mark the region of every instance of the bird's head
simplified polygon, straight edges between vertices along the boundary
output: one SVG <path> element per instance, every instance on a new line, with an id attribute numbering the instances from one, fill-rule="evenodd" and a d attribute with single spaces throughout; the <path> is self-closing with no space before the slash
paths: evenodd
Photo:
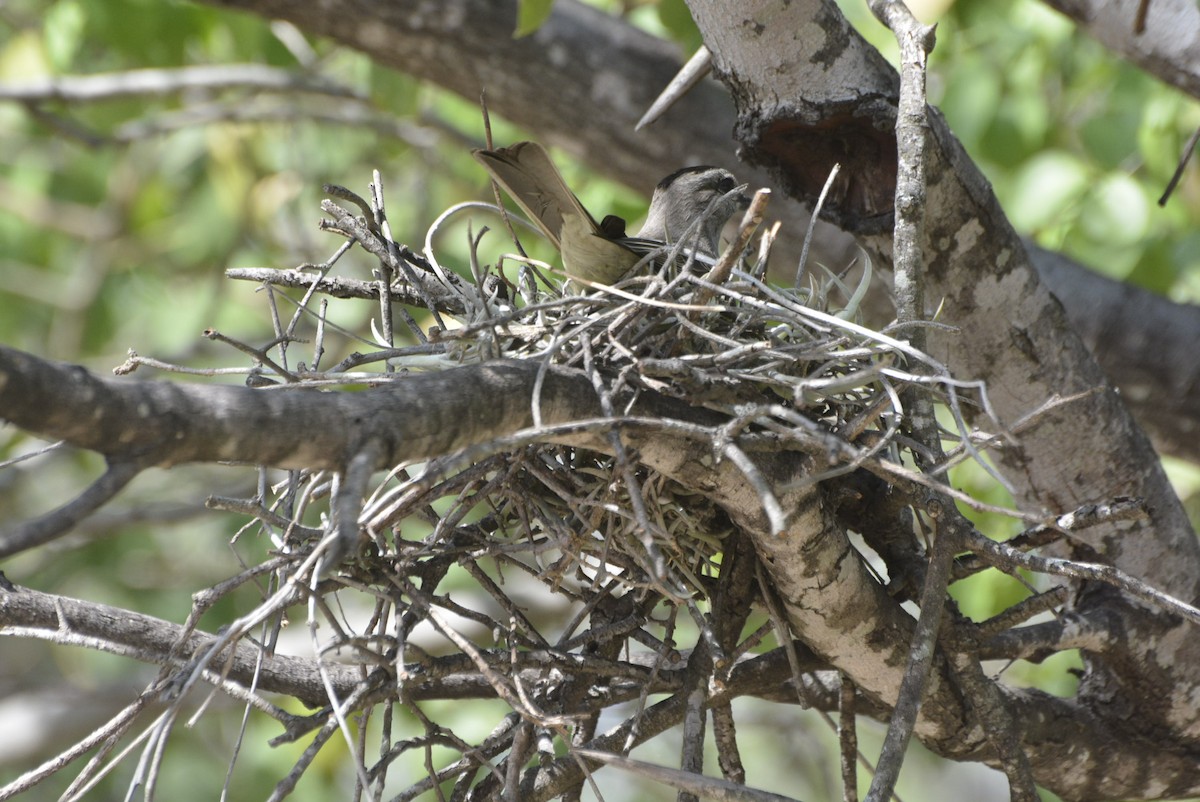
<path id="1" fill-rule="evenodd" d="M 733 175 L 723 168 L 707 166 L 684 167 L 663 178 L 655 188 L 646 222 L 638 237 L 666 241 L 677 241 L 696 220 L 703 218 L 696 245 L 701 252 L 715 256 L 719 245 L 721 231 L 732 215 L 748 207 L 749 199 L 744 193 L 745 185 L 739 185 Z"/>

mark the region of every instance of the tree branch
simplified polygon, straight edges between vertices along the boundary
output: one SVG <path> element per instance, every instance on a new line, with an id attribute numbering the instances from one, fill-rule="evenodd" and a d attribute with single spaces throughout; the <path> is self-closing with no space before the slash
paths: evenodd
<path id="1" fill-rule="evenodd" d="M 1137 31 L 1135 14 L 1131 4 L 1109 0 L 1045 0 L 1046 4 L 1073 20 L 1087 33 L 1106 47 L 1152 75 L 1200 100 L 1200 9 L 1188 0 L 1154 0 L 1150 3 L 1144 31 Z"/>
<path id="2" fill-rule="evenodd" d="M 87 518 L 115 495 L 140 473 L 143 467 L 136 462 L 127 460 L 110 462 L 106 471 L 81 494 L 66 504 L 40 517 L 10 528 L 0 529 L 0 559 L 47 543 L 67 533 Z"/>
<path id="3" fill-rule="evenodd" d="M 75 104 L 105 101 L 136 96 L 164 95 L 199 89 L 219 90 L 233 88 L 287 92 L 310 92 L 337 97 L 367 100 L 366 96 L 346 86 L 337 84 L 320 76 L 258 64 L 220 64 L 168 69 L 143 69 L 85 75 L 55 76 L 22 83 L 0 84 L 0 100 L 14 100 L 28 103 L 32 102 L 59 101 Z"/>
<path id="4" fill-rule="evenodd" d="M 638 134 L 634 124 L 680 68 L 680 56 L 671 45 L 573 0 L 557 0 L 547 23 L 529 36 L 513 39 L 517 0 L 445 0 L 425 13 L 406 2 L 396 6 L 358 6 L 348 15 L 340 4 L 315 4 L 300 0 L 208 0 L 212 4 L 291 21 L 311 34 L 328 37 L 368 54 L 377 62 L 429 80 L 475 102 L 484 88 L 492 110 L 583 159 L 594 170 L 649 194 L 657 178 L 686 162 L 725 166 L 756 186 L 788 187 L 796 175 L 776 181 L 764 170 L 736 163 L 729 134 L 736 120 L 728 97 L 714 81 L 702 81 L 659 122 Z M 1147 335 L 1149 321 L 1175 320 L 1184 329 L 1168 342 L 1190 343 L 1200 338 L 1200 308 L 1174 303 L 1148 291 L 1127 287 L 1120 298 L 1093 289 L 1105 279 L 1077 265 L 1054 271 L 1071 281 L 1058 294 L 1073 324 L 1085 330 L 1104 320 L 1107 342 L 1093 351 L 1118 386 L 1131 386 L 1125 397 L 1156 438 L 1178 455 L 1200 463 L 1200 442 L 1189 433 L 1200 421 L 1197 393 L 1134 391 L 1151 380 L 1155 388 L 1191 388 L 1194 360 L 1160 359 L 1162 338 Z M 784 222 L 775 252 L 779 274 L 790 278 L 800 254 L 800 242 L 808 217 L 801 204 L 776 191 L 772 209 Z M 822 223 L 824 245 L 816 258 L 829 265 L 847 264 L 855 253 L 852 241 Z M 829 170 L 806 158 L 796 166 L 811 165 L 815 176 L 810 192 L 801 187 L 794 197 L 814 198 Z M 1067 260 L 1039 250 L 1032 255 L 1039 270 Z M 1162 414 L 1159 402 L 1168 397 L 1187 417 Z M 1127 314 L 1131 295 L 1147 314 Z M 573 53 L 579 57 L 559 63 L 557 53 Z"/>

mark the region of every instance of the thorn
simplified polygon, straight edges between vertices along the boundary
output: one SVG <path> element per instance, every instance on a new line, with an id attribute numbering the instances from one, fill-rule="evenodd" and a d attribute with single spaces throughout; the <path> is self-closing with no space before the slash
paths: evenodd
<path id="1" fill-rule="evenodd" d="M 635 132 L 655 121 L 660 117 L 704 77 L 711 71 L 712 63 L 711 55 L 707 47 L 702 45 L 674 77 L 635 126 Z"/>

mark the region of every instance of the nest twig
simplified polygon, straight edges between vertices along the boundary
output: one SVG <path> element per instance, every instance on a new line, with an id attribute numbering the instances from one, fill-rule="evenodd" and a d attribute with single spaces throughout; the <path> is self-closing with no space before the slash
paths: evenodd
<path id="1" fill-rule="evenodd" d="M 462 754 L 461 761 L 436 769 L 405 793 L 416 794 L 438 780 L 474 786 L 476 795 L 513 782 L 539 740 L 534 731 L 596 747 L 619 748 L 621 743 L 593 735 L 600 712 L 621 700 L 638 700 L 637 711 L 613 732 L 633 744 L 653 729 L 644 718 L 650 692 L 685 692 L 679 680 L 693 656 L 744 655 L 751 643 L 739 643 L 740 622 L 730 628 L 696 605 L 696 598 L 727 598 L 745 622 L 751 600 L 731 601 L 726 596 L 757 591 L 719 589 L 732 581 L 728 544 L 740 534 L 713 500 L 637 462 L 618 442 L 611 455 L 560 445 L 520 446 L 436 478 L 398 468 L 367 499 L 360 518 L 372 543 L 321 588 L 354 587 L 374 601 L 372 624 L 356 629 L 330 606 L 314 608 L 339 633 L 324 648 L 351 652 L 360 663 L 388 668 L 401 683 L 469 675 L 508 703 L 518 716 L 476 747 L 455 740 L 408 703 L 426 725 L 426 737 L 386 744 L 384 760 L 363 767 L 367 781 L 381 783 L 393 760 L 435 741 Z M 925 359 L 935 379 L 946 372 L 891 333 L 872 331 L 855 323 L 855 305 L 871 276 L 868 262 L 859 288 L 848 288 L 832 273 L 802 289 L 785 290 L 764 282 L 769 246 L 756 254 L 726 253 L 719 271 L 688 253 L 686 239 L 657 255 L 658 268 L 635 273 L 614 287 L 588 287 L 554 279 L 554 268 L 523 257 L 505 256 L 496 267 L 482 264 L 471 236 L 470 279 L 443 268 L 431 247 L 439 226 L 461 208 L 450 210 L 431 228 L 421 255 L 388 239 L 382 224 L 382 192 L 375 186 L 363 220 L 326 201 L 326 227 L 359 242 L 384 265 L 388 296 L 415 300 L 431 313 L 416 346 L 394 342 L 390 326 L 374 335 L 375 354 L 343 361 L 331 370 L 294 371 L 300 381 L 362 380 L 372 359 L 385 362 L 387 370 L 424 370 L 501 358 L 538 361 L 585 371 L 604 400 L 655 392 L 724 414 L 730 422 L 712 449 L 752 473 L 753 459 L 730 445 L 742 434 L 820 433 L 853 445 L 856 453 L 887 454 L 899 463 L 904 449 L 902 389 L 915 382 L 956 408 L 962 384 L 909 375 L 904 366 Z M 296 522 L 325 491 L 322 476 L 296 476 L 279 489 L 277 508 L 292 508 Z M 582 681 L 586 675 L 556 673 L 535 655 L 574 655 L 610 673 L 608 681 Z M 422 625 L 431 627 L 459 653 L 452 664 L 425 651 L 410 634 Z M 311 529 L 270 527 L 281 550 L 305 554 L 313 543 Z M 552 613 L 516 600 L 535 585 L 550 592 L 558 605 Z M 452 574 L 468 573 L 475 597 L 469 602 L 442 589 Z M 733 693 L 740 687 L 729 662 L 720 682 Z M 309 286 L 306 302 L 321 286 L 339 254 Z M 764 477 L 756 477 L 765 500 L 773 492 Z M 691 649 L 676 646 L 682 636 L 696 639 Z M 828 476 L 854 467 L 830 463 Z M 760 624 L 754 643 L 770 628 Z"/>

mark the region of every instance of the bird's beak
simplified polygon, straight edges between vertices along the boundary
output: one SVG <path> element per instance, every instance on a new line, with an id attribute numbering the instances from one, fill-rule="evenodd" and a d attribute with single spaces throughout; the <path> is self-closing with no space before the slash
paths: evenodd
<path id="1" fill-rule="evenodd" d="M 743 211 L 748 208 L 751 202 L 751 197 L 747 193 L 749 185 L 747 182 L 737 187 L 732 191 L 737 193 L 738 209 Z"/>

